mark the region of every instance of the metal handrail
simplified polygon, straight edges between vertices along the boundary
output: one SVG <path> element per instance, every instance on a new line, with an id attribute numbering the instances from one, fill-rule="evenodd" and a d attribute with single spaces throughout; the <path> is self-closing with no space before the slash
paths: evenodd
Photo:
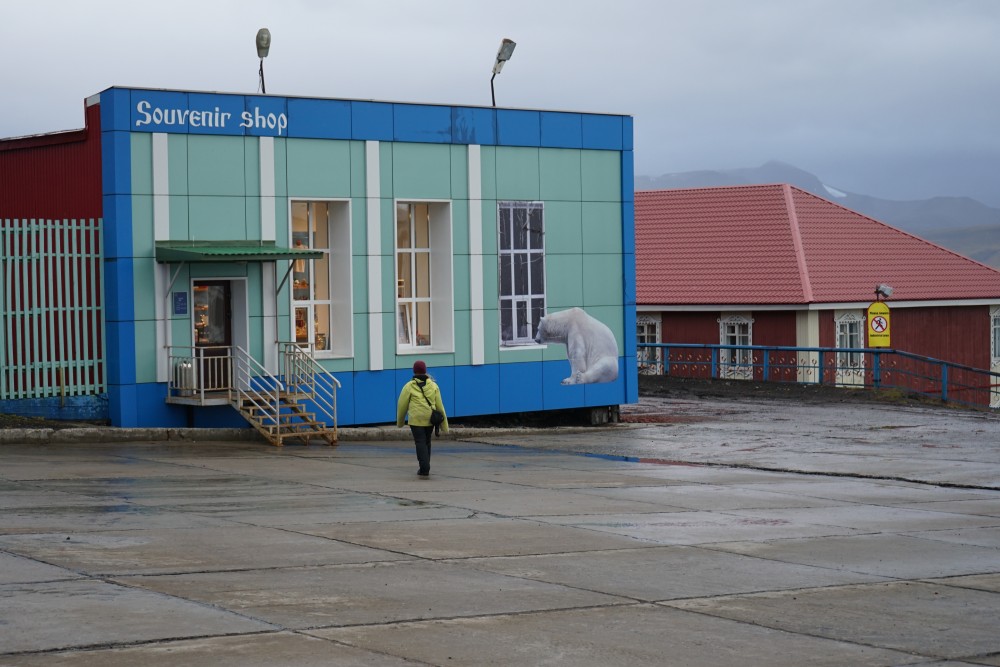
<path id="1" fill-rule="evenodd" d="M 283 363 L 285 383 L 288 387 L 308 397 L 327 422 L 333 425 L 335 432 L 337 428 L 336 409 L 336 392 L 342 385 L 334 376 L 327 371 L 298 343 L 280 342 L 279 347 Z"/>
<path id="2" fill-rule="evenodd" d="M 276 377 L 270 374 L 262 365 L 240 346 L 234 346 L 234 367 L 236 402 L 237 406 L 247 403 L 267 414 L 277 415 L 280 411 L 281 395 L 285 388 L 284 384 Z"/>
<path id="3" fill-rule="evenodd" d="M 1000 373 L 890 348 L 844 348 L 669 343 L 638 343 L 637 362 L 640 373 L 678 376 L 800 383 L 902 390 L 950 402 L 978 407 L 1000 407 Z"/>

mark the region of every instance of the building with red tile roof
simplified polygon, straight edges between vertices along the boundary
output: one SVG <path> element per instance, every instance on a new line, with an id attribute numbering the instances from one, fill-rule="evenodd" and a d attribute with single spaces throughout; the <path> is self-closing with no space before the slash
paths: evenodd
<path id="1" fill-rule="evenodd" d="M 1000 372 L 1000 271 L 787 184 L 776 184 L 635 192 L 637 301 L 639 342 L 741 344 L 807 347 L 863 347 L 869 344 L 866 308 L 876 299 L 876 286 L 884 284 L 894 288 L 886 302 L 891 310 L 891 348 Z"/>

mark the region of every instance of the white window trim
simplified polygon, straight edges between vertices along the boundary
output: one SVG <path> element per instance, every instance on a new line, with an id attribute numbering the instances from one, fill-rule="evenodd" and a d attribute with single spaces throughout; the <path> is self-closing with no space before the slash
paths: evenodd
<path id="1" fill-rule="evenodd" d="M 501 250 L 500 237 L 500 218 L 501 210 L 504 206 L 513 207 L 539 208 L 542 212 L 542 261 L 545 262 L 547 257 L 546 236 L 545 228 L 547 227 L 544 202 L 536 200 L 525 200 L 505 199 L 497 201 L 496 210 L 497 268 L 497 320 L 499 344 L 501 351 L 507 350 L 544 349 L 548 346 L 536 343 L 533 338 L 522 339 L 504 340 L 503 336 L 501 303 L 505 297 L 502 296 L 501 273 L 500 264 L 505 257 L 511 257 L 514 253 L 513 249 L 507 251 Z M 543 278 L 545 286 L 540 296 L 543 301 L 542 313 L 547 313 L 548 301 L 547 295 L 548 287 L 548 276 L 543 265 Z M 531 298 L 538 298 L 533 294 L 527 296 L 529 312 Z M 512 317 L 516 317 L 516 313 L 512 313 Z"/>
<path id="2" fill-rule="evenodd" d="M 736 361 L 730 359 L 730 350 L 720 350 L 720 377 L 724 377 L 736 379 L 753 379 L 753 367 L 752 352 L 739 350 Z M 719 341 L 721 345 L 728 345 L 726 338 L 728 325 L 747 325 L 747 345 L 753 345 L 753 324 L 754 320 L 749 313 L 741 312 L 735 313 L 729 313 L 718 319 L 719 325 Z"/>
<path id="3" fill-rule="evenodd" d="M 835 332 L 834 347 L 838 349 L 846 347 L 865 348 L 865 334 L 867 321 L 866 314 L 859 310 L 834 310 L 834 316 Z M 863 353 L 838 353 L 836 359 L 837 369 L 836 367 L 837 384 L 844 385 L 864 385 L 865 361 Z M 858 346 L 847 346 L 841 345 L 841 324 L 855 324 L 858 329 Z"/>
<path id="4" fill-rule="evenodd" d="M 393 200 L 392 217 L 392 261 L 394 278 L 392 286 L 393 319 L 397 354 L 415 356 L 438 353 L 453 353 L 455 344 L 454 321 L 454 257 L 452 200 L 441 199 L 398 198 Z M 396 224 L 396 209 L 401 204 L 427 204 L 429 208 L 429 232 L 431 276 L 431 345 L 425 346 L 399 343 L 399 304 L 397 288 L 399 279 L 398 270 Z"/>
<path id="5" fill-rule="evenodd" d="M 330 198 L 289 195 L 287 200 L 288 230 L 288 248 L 293 246 L 293 228 L 292 217 L 293 203 L 325 203 L 329 205 L 330 215 L 328 273 L 330 301 L 330 321 L 327 326 L 333 339 L 330 350 L 310 350 L 317 359 L 353 358 L 354 354 L 353 279 L 352 224 L 351 200 L 346 198 Z M 304 303 L 314 305 L 313 300 L 301 301 L 294 300 L 294 290 L 289 286 L 288 341 L 296 341 L 295 320 L 295 307 Z M 337 324 L 342 322 L 347 323 L 341 336 Z"/>
<path id="6" fill-rule="evenodd" d="M 1000 343 L 997 331 L 1000 330 L 1000 305 L 990 307 L 990 318 L 991 362 L 991 366 L 995 367 L 1000 365 Z"/>
<path id="7" fill-rule="evenodd" d="M 640 362 L 640 368 L 639 372 L 645 374 L 661 374 L 663 369 L 663 356 L 664 350 L 660 348 L 653 349 L 653 354 L 649 356 L 649 350 L 645 349 L 641 351 L 637 349 L 637 356 Z M 643 325 L 652 325 L 654 329 L 654 343 L 662 343 L 662 317 L 648 314 L 639 314 L 636 319 L 637 341 L 637 345 L 639 343 L 638 336 L 640 329 Z"/>

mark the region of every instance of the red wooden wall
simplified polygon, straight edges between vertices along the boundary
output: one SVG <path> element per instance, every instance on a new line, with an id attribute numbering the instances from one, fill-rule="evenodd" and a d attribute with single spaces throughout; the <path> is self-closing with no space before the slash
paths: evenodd
<path id="1" fill-rule="evenodd" d="M 0 140 L 0 219 L 85 219 L 102 217 L 102 195 L 100 106 L 95 104 L 85 109 L 86 125 L 84 129 L 22 138 Z"/>

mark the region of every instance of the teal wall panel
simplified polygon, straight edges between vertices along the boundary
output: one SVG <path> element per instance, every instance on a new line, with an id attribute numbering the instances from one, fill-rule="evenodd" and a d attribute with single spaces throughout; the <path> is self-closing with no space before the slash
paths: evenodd
<path id="1" fill-rule="evenodd" d="M 568 201 L 577 202 L 581 200 L 582 181 L 581 152 L 577 150 L 539 149 L 539 160 L 540 198 L 547 201 Z"/>
<path id="2" fill-rule="evenodd" d="M 495 298 L 491 307 L 490 301 L 486 301 L 486 309 L 483 314 L 484 320 L 484 360 L 486 364 L 494 364 L 500 362 L 499 337 L 499 313 L 496 307 Z"/>
<path id="3" fill-rule="evenodd" d="M 485 200 L 496 200 L 496 148 L 491 146 L 482 146 L 480 151 L 481 155 L 480 159 L 481 163 L 481 197 Z"/>
<path id="4" fill-rule="evenodd" d="M 582 151 L 582 162 L 581 167 L 583 191 L 582 196 L 584 201 L 620 202 L 622 198 L 621 187 L 621 157 L 618 152 L 608 151 L 591 151 Z"/>
<path id="5" fill-rule="evenodd" d="M 467 200 L 457 200 L 452 202 L 450 209 L 452 220 L 452 244 L 454 255 L 467 255 L 469 252 L 469 206 L 470 202 Z"/>
<path id="6" fill-rule="evenodd" d="M 135 355 L 136 383 L 143 383 L 156 382 L 157 378 L 156 370 L 158 350 L 156 344 L 156 320 L 137 320 L 135 324 Z"/>
<path id="7" fill-rule="evenodd" d="M 582 306 L 583 302 L 583 259 L 581 255 L 566 255 L 548 254 L 546 258 L 546 272 L 547 284 L 546 297 L 548 310 Z"/>
<path id="8" fill-rule="evenodd" d="M 245 178 L 245 140 L 241 137 L 213 136 L 193 136 L 188 138 L 188 183 L 189 193 L 193 196 L 203 195 L 210 196 L 242 197 L 246 195 Z"/>
<path id="9" fill-rule="evenodd" d="M 132 134 L 130 138 L 131 166 L 131 194 L 136 195 L 151 195 L 153 191 L 152 187 L 152 134 Z"/>
<path id="10" fill-rule="evenodd" d="M 274 139 L 273 145 L 274 150 L 275 197 L 288 197 L 287 180 L 287 171 L 288 167 L 287 152 L 287 139 Z"/>
<path id="11" fill-rule="evenodd" d="M 451 178 L 451 197 L 456 200 L 463 199 L 468 199 L 469 194 L 468 153 L 468 147 L 464 145 L 451 145 L 450 150 Z"/>
<path id="12" fill-rule="evenodd" d="M 620 254 L 588 254 L 583 257 L 585 269 L 583 273 L 583 296 L 582 307 L 586 309 L 596 306 L 621 305 L 623 301 L 623 295 L 621 282 L 622 270 L 622 259 Z"/>
<path id="13" fill-rule="evenodd" d="M 192 236 L 189 206 L 189 197 L 182 195 L 168 195 L 169 221 L 169 239 L 184 239 L 197 238 Z"/>
<path id="14" fill-rule="evenodd" d="M 153 257 L 154 237 L 153 210 L 154 204 L 154 199 L 152 195 L 133 195 L 131 199 L 132 207 L 132 244 L 134 257 Z"/>
<path id="15" fill-rule="evenodd" d="M 343 141 L 303 139 L 287 139 L 287 181 L 289 196 L 296 198 L 342 198 L 349 197 L 351 193 L 351 155 L 349 142 Z"/>
<path id="16" fill-rule="evenodd" d="M 495 151 L 496 155 L 496 199 L 501 200 L 538 200 L 540 196 L 539 163 L 539 149 L 532 148 L 496 147 Z"/>
<path id="17" fill-rule="evenodd" d="M 482 228 L 482 253 L 485 255 L 492 255 L 496 264 L 497 247 L 498 241 L 497 215 L 497 200 L 488 199 L 483 199 L 481 206 Z"/>
<path id="18" fill-rule="evenodd" d="M 155 301 L 158 297 L 155 290 L 154 275 L 155 260 L 148 257 L 136 257 L 133 262 L 134 278 L 133 288 L 134 300 L 134 319 L 139 320 L 155 320 Z"/>
<path id="19" fill-rule="evenodd" d="M 259 197 L 261 193 L 260 180 L 260 139 L 255 137 L 244 137 L 244 189 L 247 197 Z"/>
<path id="20" fill-rule="evenodd" d="M 616 203 L 606 202 L 585 202 L 582 206 L 582 249 L 584 253 L 611 253 L 620 254 L 622 250 L 622 213 L 621 206 Z"/>
<path id="21" fill-rule="evenodd" d="M 240 197 L 208 196 L 192 196 L 188 199 L 190 220 L 190 238 L 194 240 L 242 240 L 248 237 L 245 215 L 246 211 L 244 199 Z"/>
<path id="22" fill-rule="evenodd" d="M 188 137 L 183 135 L 170 135 L 167 142 L 168 162 L 168 185 L 170 195 L 188 195 L 190 178 L 189 163 L 189 152 Z"/>
<path id="23" fill-rule="evenodd" d="M 351 196 L 361 198 L 367 196 L 366 163 L 366 159 L 365 142 L 361 141 L 350 141 L 351 177 Z"/>
<path id="24" fill-rule="evenodd" d="M 460 255 L 456 254 L 453 258 L 454 275 L 456 278 L 453 282 L 454 306 L 457 311 L 459 309 L 466 310 L 470 308 L 470 283 L 467 277 L 470 276 L 470 261 L 468 255 Z"/>
<path id="25" fill-rule="evenodd" d="M 582 214 L 580 202 L 552 201 L 546 201 L 544 211 L 545 250 L 547 255 L 579 254 L 582 250 Z"/>
<path id="26" fill-rule="evenodd" d="M 395 199 L 451 199 L 451 147 L 446 144 L 415 144 L 403 143 L 393 145 L 393 156 L 392 171 L 393 185 L 392 194 Z"/>

